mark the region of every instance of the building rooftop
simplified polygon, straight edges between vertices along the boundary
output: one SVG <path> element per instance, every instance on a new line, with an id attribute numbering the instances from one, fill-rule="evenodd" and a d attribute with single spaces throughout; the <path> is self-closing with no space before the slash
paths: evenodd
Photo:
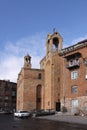
<path id="1" fill-rule="evenodd" d="M 87 46 L 87 39 L 84 40 L 79 42 L 78 43 L 68 47 L 61 50 L 60 49 L 59 55 L 61 55 L 61 56 L 68 53 L 73 51 L 76 50 L 77 50 L 86 46 Z"/>

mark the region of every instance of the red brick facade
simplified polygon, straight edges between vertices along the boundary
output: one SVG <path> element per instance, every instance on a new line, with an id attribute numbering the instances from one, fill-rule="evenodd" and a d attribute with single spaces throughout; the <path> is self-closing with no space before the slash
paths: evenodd
<path id="1" fill-rule="evenodd" d="M 63 60 L 60 62 L 62 62 L 61 71 L 62 71 L 61 76 L 61 106 L 65 106 L 68 110 L 73 110 L 71 109 L 76 108 L 86 110 L 87 108 L 87 60 L 86 62 L 87 58 L 87 40 L 85 40 L 83 41 L 78 43 L 74 45 L 69 47 L 62 50 L 62 54 Z M 84 62 L 85 60 L 85 64 Z"/>

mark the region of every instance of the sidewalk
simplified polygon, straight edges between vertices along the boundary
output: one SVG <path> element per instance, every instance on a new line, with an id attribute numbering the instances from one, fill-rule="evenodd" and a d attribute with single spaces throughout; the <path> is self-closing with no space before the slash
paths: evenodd
<path id="1" fill-rule="evenodd" d="M 45 116 L 37 117 L 40 119 L 46 119 L 50 120 L 59 121 L 71 123 L 83 124 L 87 124 L 87 116 L 79 116 L 67 115 L 63 115 L 65 114 L 61 115 L 55 114 L 56 115 Z"/>

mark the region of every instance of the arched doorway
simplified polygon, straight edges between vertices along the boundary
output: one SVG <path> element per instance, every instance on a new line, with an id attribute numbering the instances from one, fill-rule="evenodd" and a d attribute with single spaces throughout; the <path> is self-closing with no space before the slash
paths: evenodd
<path id="1" fill-rule="evenodd" d="M 36 110 L 40 110 L 41 108 L 41 89 L 42 89 L 41 85 L 38 85 L 36 89 Z"/>

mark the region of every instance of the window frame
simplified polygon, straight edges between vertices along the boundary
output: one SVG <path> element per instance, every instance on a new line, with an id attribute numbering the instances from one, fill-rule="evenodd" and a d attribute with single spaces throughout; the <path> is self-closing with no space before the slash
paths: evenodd
<path id="1" fill-rule="evenodd" d="M 71 85 L 71 93 L 73 94 L 77 94 L 78 92 L 78 86 L 77 85 L 73 85 L 72 87 Z"/>
<path id="2" fill-rule="evenodd" d="M 76 70 L 72 71 L 71 72 L 71 80 L 79 78 L 78 77 L 78 71 Z"/>

